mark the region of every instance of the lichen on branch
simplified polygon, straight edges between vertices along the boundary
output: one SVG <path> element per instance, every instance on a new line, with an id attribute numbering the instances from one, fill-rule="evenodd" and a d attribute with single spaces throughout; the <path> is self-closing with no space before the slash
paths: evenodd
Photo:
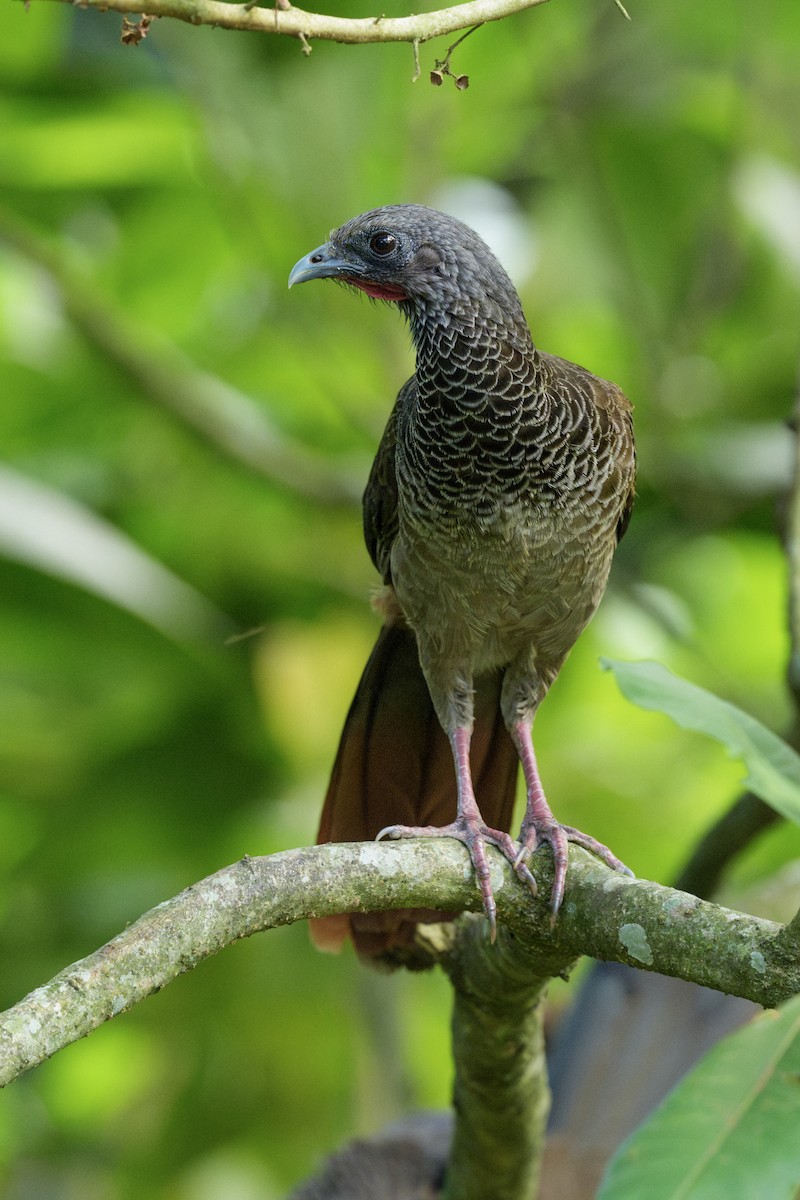
<path id="1" fill-rule="evenodd" d="M 418 907 L 456 911 L 481 909 L 480 895 L 464 862 L 464 848 L 451 839 L 388 843 L 331 844 L 242 860 L 217 872 L 149 911 L 100 949 L 66 969 L 0 1016 L 0 1086 L 134 1005 L 234 941 L 273 927 L 332 913 Z M 544 955 L 547 975 L 558 975 L 580 954 L 622 962 L 694 981 L 771 1007 L 800 991 L 800 961 L 780 937 L 783 926 L 718 906 L 659 885 L 616 875 L 588 853 L 571 848 L 567 897 L 554 930 L 550 928 L 548 901 L 551 862 L 545 849 L 537 854 L 532 865 L 542 887 L 535 900 L 493 850 L 499 886 L 495 886 L 500 924 L 512 934 L 523 973 L 532 953 L 539 965 L 532 974 L 539 987 Z M 431 953 L 431 962 L 444 961 L 450 950 Z"/>

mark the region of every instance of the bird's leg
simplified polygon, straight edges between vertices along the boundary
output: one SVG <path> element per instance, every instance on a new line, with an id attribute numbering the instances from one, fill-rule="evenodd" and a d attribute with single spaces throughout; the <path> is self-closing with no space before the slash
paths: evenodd
<path id="1" fill-rule="evenodd" d="M 522 720 L 514 723 L 509 729 L 522 765 L 527 791 L 527 805 L 519 836 L 520 848 L 516 856 L 516 863 L 526 863 L 537 846 L 544 842 L 550 844 L 553 853 L 555 873 L 550 905 L 553 919 L 556 917 L 564 896 L 568 858 L 568 843 L 573 842 L 598 856 L 612 868 L 628 875 L 633 874 L 604 844 L 576 829 L 562 825 L 556 820 L 547 802 L 540 779 L 533 744 L 530 721 Z"/>
<path id="2" fill-rule="evenodd" d="M 455 728 L 449 736 L 454 759 L 457 781 L 457 813 L 455 821 L 445 826 L 388 826 L 378 833 L 377 838 L 448 837 L 462 841 L 468 849 L 475 873 L 490 931 L 490 938 L 493 943 L 496 935 L 496 907 L 491 882 L 490 868 L 486 852 L 486 843 L 496 845 L 535 894 L 536 883 L 525 861 L 519 858 L 517 846 L 506 832 L 487 826 L 481 815 L 474 793 L 469 759 L 471 727 L 462 725 Z"/>

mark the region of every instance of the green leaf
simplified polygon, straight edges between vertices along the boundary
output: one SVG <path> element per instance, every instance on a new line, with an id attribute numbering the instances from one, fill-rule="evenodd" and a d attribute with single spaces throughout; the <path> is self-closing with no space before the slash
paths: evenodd
<path id="1" fill-rule="evenodd" d="M 624 696 L 639 707 L 664 713 L 684 728 L 703 733 L 723 743 L 731 757 L 742 759 L 747 769 L 746 784 L 752 791 L 788 819 L 800 824 L 800 756 L 780 738 L 751 716 L 726 701 L 674 674 L 661 664 L 646 661 L 630 662 L 601 659 L 601 669 L 612 671 Z"/>
<path id="2" fill-rule="evenodd" d="M 798 1119 L 800 1115 L 800 997 L 795 997 L 779 1011 L 766 1012 L 737 1033 L 723 1040 L 670 1094 L 647 1121 L 623 1144 L 606 1171 L 596 1200 L 712 1200 L 794 1200 L 800 1187 L 800 1156 L 798 1152 Z"/>

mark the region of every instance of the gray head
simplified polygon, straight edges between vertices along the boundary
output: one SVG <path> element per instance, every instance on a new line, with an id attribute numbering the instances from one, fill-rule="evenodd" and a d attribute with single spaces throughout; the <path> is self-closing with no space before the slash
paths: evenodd
<path id="1" fill-rule="evenodd" d="M 507 274 L 485 242 L 464 223 L 448 215 L 420 205 L 407 204 L 386 206 L 361 214 L 334 231 L 327 242 L 300 260 L 290 272 L 289 286 L 312 279 L 331 277 L 359 288 L 374 297 L 399 303 L 414 322 L 480 316 L 510 326 L 524 321 L 519 299 Z"/>

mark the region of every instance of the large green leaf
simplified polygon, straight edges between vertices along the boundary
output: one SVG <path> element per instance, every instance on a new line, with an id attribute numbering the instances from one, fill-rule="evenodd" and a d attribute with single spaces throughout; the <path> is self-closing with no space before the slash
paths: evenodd
<path id="1" fill-rule="evenodd" d="M 601 659 L 601 668 L 612 671 L 624 696 L 642 708 L 663 712 L 684 728 L 704 733 L 722 743 L 732 757 L 741 758 L 747 769 L 746 785 L 786 818 L 800 823 L 800 756 L 776 735 L 754 718 L 728 702 L 674 674 L 661 664 L 647 661 L 635 662 Z"/>
<path id="2" fill-rule="evenodd" d="M 794 1200 L 800 1188 L 800 1154 L 798 1150 L 798 1123 L 800 1116 L 800 997 L 795 997 L 778 1012 L 769 1011 L 715 1047 L 700 1065 L 671 1093 L 644 1125 L 623 1144 L 606 1172 L 596 1200 L 760 1200 Z"/>

